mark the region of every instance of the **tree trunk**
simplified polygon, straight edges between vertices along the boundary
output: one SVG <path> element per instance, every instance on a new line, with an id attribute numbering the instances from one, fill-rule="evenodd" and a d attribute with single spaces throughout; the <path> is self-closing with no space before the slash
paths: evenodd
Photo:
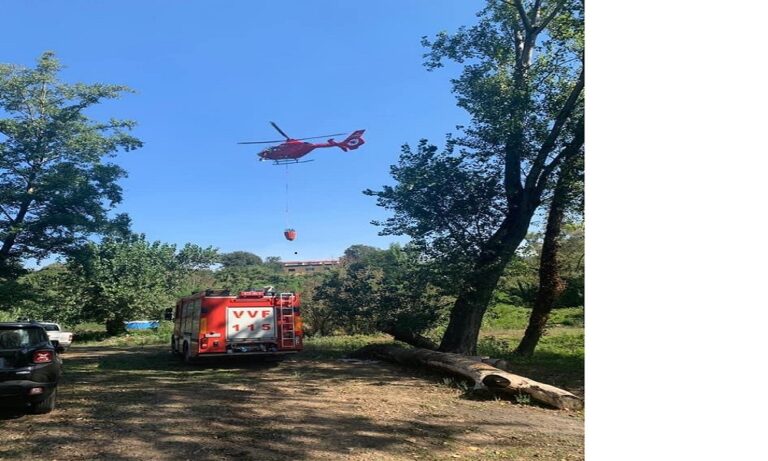
<path id="1" fill-rule="evenodd" d="M 538 202 L 527 203 L 520 199 L 519 213 L 509 214 L 497 232 L 486 244 L 480 253 L 473 269 L 465 278 L 463 289 L 457 298 L 451 313 L 449 324 L 443 336 L 439 351 L 471 355 L 475 355 L 481 323 L 499 279 L 525 236 Z"/>
<path id="2" fill-rule="evenodd" d="M 475 390 L 484 389 L 516 395 L 527 394 L 533 399 L 559 409 L 579 410 L 583 409 L 583 400 L 571 393 L 553 386 L 541 383 L 501 370 L 483 362 L 463 355 L 438 352 L 419 348 L 407 349 L 390 345 L 371 345 L 353 353 L 357 357 L 373 357 L 402 364 L 421 367 L 425 366 L 444 371 L 464 377 L 473 381 Z"/>
<path id="3" fill-rule="evenodd" d="M 121 334 L 126 332 L 125 326 L 124 322 L 122 318 L 116 318 L 114 319 L 107 320 L 105 324 L 106 328 L 108 334 L 113 336 Z"/>
<path id="4" fill-rule="evenodd" d="M 532 356 L 539 341 L 545 330 L 549 316 L 557 299 L 562 293 L 565 287 L 563 280 L 560 276 L 558 256 L 560 248 L 560 235 L 564 216 L 569 200 L 569 192 L 573 179 L 574 157 L 563 165 L 554 190 L 549 212 L 540 261 L 539 276 L 539 288 L 525 333 L 514 354 L 528 357 Z"/>
<path id="5" fill-rule="evenodd" d="M 30 186 L 27 191 L 27 196 L 23 202 L 22 202 L 18 212 L 9 229 L 16 229 L 22 224 L 31 205 L 32 205 L 33 199 L 31 195 L 33 188 Z M 6 261 L 10 255 L 12 247 L 15 243 L 20 231 L 16 230 L 13 230 L 6 236 L 0 249 L 0 262 Z"/>

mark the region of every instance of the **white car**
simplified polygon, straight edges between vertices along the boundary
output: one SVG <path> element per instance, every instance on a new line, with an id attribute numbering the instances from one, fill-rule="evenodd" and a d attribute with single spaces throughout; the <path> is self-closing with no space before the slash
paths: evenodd
<path id="1" fill-rule="evenodd" d="M 51 342 L 54 346 L 58 345 L 65 349 L 66 349 L 71 345 L 73 338 L 73 333 L 69 332 L 61 331 L 61 328 L 59 324 L 50 322 L 39 322 L 38 324 L 45 329 Z"/>

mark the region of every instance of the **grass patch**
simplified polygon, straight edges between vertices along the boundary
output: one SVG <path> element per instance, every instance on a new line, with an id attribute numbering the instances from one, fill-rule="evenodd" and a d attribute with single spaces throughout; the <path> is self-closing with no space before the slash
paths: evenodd
<path id="1" fill-rule="evenodd" d="M 155 331 L 135 331 L 123 335 L 107 337 L 101 340 L 95 339 L 77 343 L 86 346 L 94 345 L 124 347 L 170 344 L 170 334 L 154 332 Z"/>
<path id="2" fill-rule="evenodd" d="M 374 343 L 394 343 L 394 341 L 389 335 L 352 335 L 348 336 L 315 336 L 306 339 L 304 343 L 304 350 L 301 354 L 314 358 L 337 358 L 342 357 L 364 346 Z"/>
<path id="3" fill-rule="evenodd" d="M 483 327 L 487 329 L 503 329 L 508 330 L 525 329 L 527 325 L 532 309 L 505 304 L 497 304 L 489 308 L 484 318 Z M 561 308 L 555 309 L 551 312 L 548 323 L 551 326 L 561 325 L 563 326 L 584 327 L 584 307 L 573 307 L 571 308 Z"/>
<path id="4" fill-rule="evenodd" d="M 158 330 L 142 330 L 130 331 L 117 336 L 109 336 L 104 329 L 92 329 L 92 325 L 79 326 L 76 332 L 75 344 L 83 346 L 106 346 L 123 347 L 161 345 L 170 345 L 170 339 L 173 329 L 173 323 L 162 321 Z M 391 336 L 381 335 L 315 336 L 306 338 L 304 342 L 304 351 L 307 356 L 319 358 L 335 358 L 342 357 L 350 352 L 372 343 L 393 342 Z"/>
<path id="5" fill-rule="evenodd" d="M 523 330 L 512 331 L 506 330 L 494 330 L 491 335 L 486 332 L 481 338 L 478 344 L 478 354 L 505 359 L 509 364 L 510 371 L 545 383 L 576 390 L 583 388 L 584 384 L 584 328 L 562 327 L 555 327 L 548 330 L 545 335 L 541 338 L 533 356 L 529 358 L 517 357 L 512 354 L 523 335 Z"/>
<path id="6" fill-rule="evenodd" d="M 132 371 L 145 370 L 182 370 L 190 367 L 179 358 L 174 356 L 168 351 L 163 350 L 159 351 L 155 348 L 144 349 L 128 349 L 127 351 L 109 355 L 101 358 L 98 364 L 98 368 L 102 369 L 117 370 L 128 370 Z"/>
<path id="7" fill-rule="evenodd" d="M 78 325 L 75 329 L 75 344 L 87 346 L 95 345 L 124 347 L 154 345 L 169 345 L 173 329 L 173 323 L 169 321 L 161 321 L 157 329 L 149 330 L 132 330 L 117 336 L 109 336 L 102 326 L 95 324 L 88 324 Z"/>
<path id="8" fill-rule="evenodd" d="M 584 386 L 584 328 L 569 324 L 583 325 L 584 308 L 567 308 L 554 310 L 550 323 L 560 325 L 551 326 L 541 339 L 532 358 L 514 357 L 512 353 L 522 337 L 528 321 L 529 309 L 511 306 L 494 306 L 493 314 L 486 317 L 478 346 L 478 354 L 505 359 L 509 364 L 510 371 L 539 381 L 579 392 Z M 132 331 L 120 336 L 106 337 L 106 331 L 93 329 L 95 325 L 77 329 L 75 344 L 80 346 L 119 347 L 152 346 L 158 345 L 169 346 L 172 329 L 172 322 L 162 322 L 157 330 L 146 330 Z M 396 343 L 389 335 L 315 336 L 306 338 L 301 356 L 310 359 L 316 360 L 341 358 L 360 348 L 373 343 Z M 138 354 L 129 358 L 117 357 L 104 360 L 98 367 L 109 369 L 186 369 L 171 356 L 153 357 Z"/>

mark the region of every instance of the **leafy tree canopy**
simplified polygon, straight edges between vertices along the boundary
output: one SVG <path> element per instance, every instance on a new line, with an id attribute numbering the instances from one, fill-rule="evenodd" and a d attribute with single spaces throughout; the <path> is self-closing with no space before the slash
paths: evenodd
<path id="1" fill-rule="evenodd" d="M 128 120 L 95 121 L 86 116 L 85 110 L 108 99 L 114 99 L 131 90 L 125 86 L 104 84 L 64 83 L 57 76 L 62 67 L 52 52 L 44 52 L 34 68 L 0 63 L 0 266 L 22 258 L 44 258 L 53 253 L 66 253 L 84 242 L 92 233 L 126 232 L 129 221 L 125 214 L 110 219 L 108 212 L 123 199 L 117 180 L 125 176 L 125 171 L 115 164 L 104 161 L 120 150 L 130 151 L 141 146 L 141 141 L 127 133 L 136 125 Z"/>
<path id="2" fill-rule="evenodd" d="M 516 256 L 507 267 L 497 286 L 496 301 L 502 303 L 526 307 L 531 307 L 534 303 L 539 284 L 539 267 L 544 234 L 540 232 L 532 232 L 527 235 Z M 584 224 L 582 220 L 565 222 L 560 237 L 561 245 L 558 256 L 559 260 L 560 273 L 566 283 L 566 290 L 556 302 L 555 307 L 575 307 L 584 305 Z"/>
<path id="3" fill-rule="evenodd" d="M 391 170 L 397 185 L 366 193 L 378 197 L 378 204 L 393 211 L 394 216 L 382 224 L 384 233 L 409 235 L 422 247 L 461 277 L 462 291 L 458 294 L 440 349 L 444 351 L 474 354 L 482 318 L 490 302 L 498 281 L 527 232 L 531 219 L 550 189 L 561 165 L 581 152 L 583 141 L 583 3 L 579 0 L 487 0 L 475 26 L 459 28 L 454 34 L 440 32 L 432 40 L 424 38 L 426 68 L 430 70 L 442 67 L 447 60 L 464 65 L 461 74 L 451 81 L 458 105 L 468 111 L 472 123 L 454 140 L 450 140 L 442 153 L 423 140 L 415 153 L 406 145 L 397 166 Z"/>
<path id="4" fill-rule="evenodd" d="M 82 311 L 83 306 L 77 281 L 72 275 L 65 264 L 55 263 L 30 273 L 19 279 L 19 284 L 25 288 L 25 298 L 14 305 L 14 311 L 22 317 L 26 317 L 44 321 L 53 321 L 69 325 L 76 323 L 83 320 Z"/>
<path id="5" fill-rule="evenodd" d="M 396 182 L 396 186 L 384 186 L 378 193 L 367 189 L 364 194 L 378 196 L 377 205 L 393 210 L 394 214 L 384 222 L 374 221 L 374 225 L 382 226 L 381 235 L 408 235 L 416 248 L 428 258 L 439 262 L 436 266 L 446 278 L 446 283 L 458 285 L 458 279 L 475 257 L 481 246 L 494 232 L 505 215 L 506 209 L 503 192 L 501 169 L 489 162 L 478 163 L 464 152 L 457 152 L 456 143 L 449 138 L 448 146 L 442 151 L 425 140 L 421 141 L 415 150 L 407 145 L 403 146 L 398 164 L 391 166 L 391 173 Z"/>
<path id="6" fill-rule="evenodd" d="M 354 245 L 345 251 L 340 267 L 325 275 L 320 284 L 313 288 L 313 299 L 322 315 L 317 315 L 319 323 L 325 332 L 331 329 L 331 321 L 337 327 L 349 333 L 368 333 L 377 331 L 391 334 L 397 338 L 414 344 L 423 341 L 422 335 L 436 326 L 448 304 L 447 298 L 432 284 L 431 266 L 422 262 L 419 251 L 413 246 L 392 245 L 387 251 L 364 245 Z"/>
<path id="7" fill-rule="evenodd" d="M 133 235 L 128 239 L 107 237 L 98 243 L 89 243 L 69 263 L 69 268 L 76 280 L 75 285 L 80 287 L 83 306 L 82 317 L 90 320 L 106 322 L 108 330 L 113 333 L 121 330 L 123 321 L 144 317 L 159 318 L 163 309 L 173 305 L 183 287 L 189 274 L 193 271 L 208 267 L 217 260 L 216 249 L 187 244 L 178 251 L 175 245 L 158 242 L 149 242 L 144 235 Z"/>
<path id="8" fill-rule="evenodd" d="M 263 261 L 260 257 L 252 253 L 245 251 L 233 251 L 235 252 L 221 254 L 220 259 L 222 266 L 226 268 L 233 267 L 241 267 L 262 265 Z"/>
<path id="9" fill-rule="evenodd" d="M 465 64 L 461 75 L 451 80 L 458 105 L 469 112 L 473 121 L 458 138 L 449 137 L 442 151 L 424 139 L 414 148 L 404 144 L 397 165 L 390 167 L 395 186 L 383 186 L 380 191 L 366 190 L 365 194 L 377 197 L 377 204 L 392 211 L 394 216 L 382 222 L 376 221 L 383 235 L 407 235 L 432 256 L 451 261 L 473 260 L 483 246 L 509 216 L 519 213 L 520 203 L 512 197 L 526 191 L 536 206 L 551 181 L 551 175 L 563 159 L 558 156 L 571 139 L 581 120 L 582 97 L 578 90 L 583 52 L 583 8 L 579 1 L 568 0 L 525 2 L 490 0 L 478 16 L 480 21 L 472 27 L 462 27 L 454 34 L 440 32 L 433 40 L 423 37 L 422 42 L 426 48 L 425 65 L 429 71 L 443 67 L 445 60 Z"/>
<path id="10" fill-rule="evenodd" d="M 296 290 L 298 281 L 296 277 L 290 277 L 283 273 L 282 265 L 278 266 L 272 265 L 262 265 L 258 266 L 242 266 L 226 267 L 221 269 L 215 273 L 215 286 L 221 288 L 225 288 L 235 291 L 258 289 L 268 286 L 273 286 L 276 290 L 289 291 Z"/>

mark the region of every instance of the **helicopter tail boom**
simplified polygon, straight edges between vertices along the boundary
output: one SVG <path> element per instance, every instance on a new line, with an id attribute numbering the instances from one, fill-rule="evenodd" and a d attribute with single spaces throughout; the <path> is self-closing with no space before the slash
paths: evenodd
<path id="1" fill-rule="evenodd" d="M 358 148 L 366 142 L 362 137 L 365 130 L 356 130 L 352 134 L 342 141 L 337 143 L 332 140 L 327 141 L 331 144 L 336 146 L 340 148 L 344 151 L 353 150 Z"/>

